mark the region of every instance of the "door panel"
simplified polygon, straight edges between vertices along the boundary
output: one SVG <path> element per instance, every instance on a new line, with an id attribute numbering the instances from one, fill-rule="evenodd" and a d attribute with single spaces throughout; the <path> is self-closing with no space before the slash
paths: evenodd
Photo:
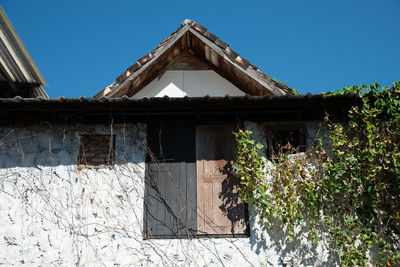
<path id="1" fill-rule="evenodd" d="M 149 125 L 147 139 L 149 150 L 146 165 L 146 177 L 145 218 L 144 229 L 147 236 L 189 236 L 195 234 L 197 229 L 196 202 L 197 197 L 196 184 L 196 164 L 194 159 L 195 151 L 195 126 L 185 125 Z"/>
<path id="2" fill-rule="evenodd" d="M 234 153 L 235 144 L 232 132 L 234 129 L 232 125 L 219 125 L 215 126 L 197 126 L 196 131 L 196 152 L 197 174 L 197 195 L 198 211 L 197 225 L 199 234 L 203 233 L 212 234 L 242 234 L 246 232 L 245 211 L 245 204 L 240 200 L 238 190 L 239 180 L 233 175 Z"/>

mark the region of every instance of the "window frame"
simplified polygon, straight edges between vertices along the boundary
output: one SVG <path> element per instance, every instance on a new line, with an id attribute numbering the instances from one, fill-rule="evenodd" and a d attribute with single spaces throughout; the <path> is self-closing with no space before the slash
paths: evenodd
<path id="1" fill-rule="evenodd" d="M 115 165 L 115 134 L 80 134 L 78 138 L 78 155 L 77 164 L 79 168 L 92 168 L 111 167 Z M 82 149 L 85 150 L 86 147 L 90 147 L 90 145 L 85 145 L 89 139 L 93 138 L 103 138 L 108 139 L 106 143 L 102 141 L 102 145 L 107 146 L 103 151 L 99 150 L 91 151 L 89 149 L 89 154 L 91 152 L 95 153 L 98 152 L 107 154 L 106 159 L 101 163 L 100 161 L 96 162 L 88 162 L 86 155 L 88 151 L 83 151 L 82 153 Z"/>
<path id="2" fill-rule="evenodd" d="M 307 129 L 305 124 L 300 122 L 290 122 L 268 123 L 266 121 L 263 125 L 266 136 L 267 150 L 266 148 L 267 158 L 271 159 L 275 155 L 274 146 L 276 145 L 273 140 L 274 132 L 279 131 L 294 131 L 299 130 L 299 138 L 298 143 L 299 143 L 298 147 L 293 147 L 300 150 L 296 154 L 305 152 L 307 149 L 307 135 L 308 137 Z"/>

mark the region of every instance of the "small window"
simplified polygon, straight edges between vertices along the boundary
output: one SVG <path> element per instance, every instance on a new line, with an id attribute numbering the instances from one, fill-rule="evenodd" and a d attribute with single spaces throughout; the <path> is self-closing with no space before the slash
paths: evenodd
<path id="1" fill-rule="evenodd" d="M 292 154 L 301 152 L 305 152 L 306 148 L 305 137 L 305 129 L 302 127 L 290 126 L 282 127 L 273 127 L 268 129 L 268 147 L 269 157 L 276 155 L 279 153 L 287 153 Z"/>
<path id="2" fill-rule="evenodd" d="M 114 165 L 114 158 L 115 136 L 111 135 L 81 135 L 79 139 L 79 145 L 78 166 L 109 166 Z"/>

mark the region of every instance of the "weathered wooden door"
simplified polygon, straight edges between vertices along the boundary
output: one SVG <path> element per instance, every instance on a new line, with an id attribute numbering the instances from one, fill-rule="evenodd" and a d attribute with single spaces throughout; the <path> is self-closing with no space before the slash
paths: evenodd
<path id="1" fill-rule="evenodd" d="M 231 125 L 217 125 L 215 126 L 197 126 L 196 131 L 196 152 L 197 174 L 197 226 L 199 234 L 244 234 L 246 230 L 245 209 L 245 205 L 240 199 L 238 192 L 239 181 L 233 174 L 233 170 L 235 147 L 234 139 L 232 133 L 235 128 Z"/>
<path id="2" fill-rule="evenodd" d="M 147 236 L 152 237 L 177 237 L 188 236 L 196 234 L 197 221 L 196 210 L 196 173 L 195 150 L 195 125 L 148 125 L 148 132 L 147 139 L 149 151 L 146 162 L 146 172 L 145 179 L 146 183 L 144 229 Z"/>

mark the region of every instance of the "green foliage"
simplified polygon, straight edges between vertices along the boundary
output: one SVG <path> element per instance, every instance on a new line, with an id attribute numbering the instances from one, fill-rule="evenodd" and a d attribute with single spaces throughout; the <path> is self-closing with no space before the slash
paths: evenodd
<path id="1" fill-rule="evenodd" d="M 274 219 L 278 219 L 288 230 L 289 236 L 293 238 L 296 226 L 309 226 L 308 237 L 314 242 L 319 242 L 321 235 L 317 229 L 327 231 L 333 254 L 337 252 L 343 266 L 363 266 L 368 264 L 367 251 L 372 248 L 380 251 L 373 264 L 388 266 L 400 263 L 400 214 L 400 85 L 397 81 L 392 87 L 381 88 L 378 84 L 347 87 L 340 91 L 335 91 L 326 96 L 352 93 L 360 96 L 362 104 L 351 108 L 348 114 L 348 122 L 340 124 L 334 123 L 326 116 L 326 125 L 329 130 L 329 150 L 324 146 L 321 139 L 317 139 L 313 149 L 304 155 L 290 155 L 279 153 L 271 159 L 271 163 L 267 169 L 267 163 L 260 155 L 261 145 L 252 140 L 250 131 L 240 131 L 235 134 L 238 145 L 236 169 L 242 183 L 241 194 L 245 201 L 251 200 L 263 223 L 268 227 Z M 266 178 L 266 168 L 270 178 Z"/>

